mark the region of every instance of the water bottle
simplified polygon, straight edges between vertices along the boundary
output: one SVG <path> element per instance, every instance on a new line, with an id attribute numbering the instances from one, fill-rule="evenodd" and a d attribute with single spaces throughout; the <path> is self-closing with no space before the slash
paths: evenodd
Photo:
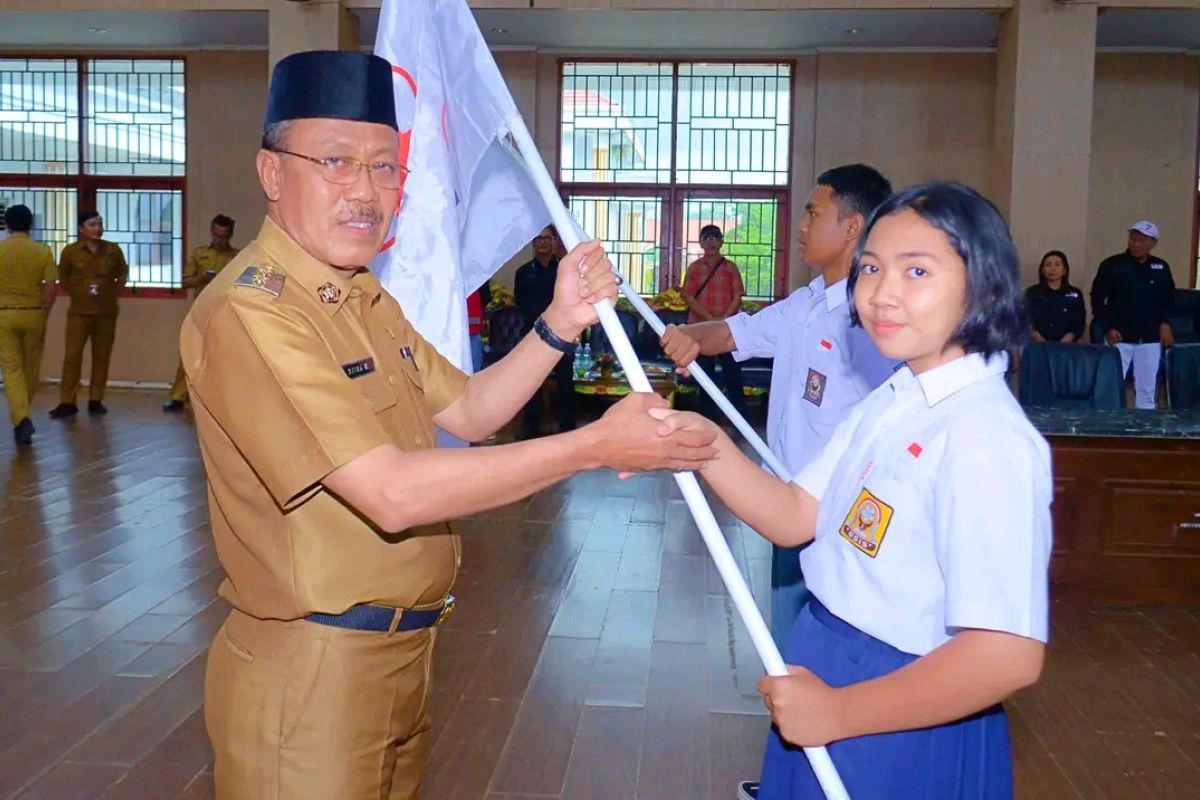
<path id="1" fill-rule="evenodd" d="M 593 368 L 593 362 L 590 343 L 585 343 L 582 348 L 583 367 L 583 371 L 585 375 L 591 372 Z"/>

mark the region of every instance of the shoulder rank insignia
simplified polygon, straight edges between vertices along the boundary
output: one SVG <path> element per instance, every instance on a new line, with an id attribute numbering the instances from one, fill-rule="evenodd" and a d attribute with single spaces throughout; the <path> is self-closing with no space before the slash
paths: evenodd
<path id="1" fill-rule="evenodd" d="M 275 297 L 279 297 L 282 291 L 286 276 L 284 272 L 268 265 L 256 265 L 248 266 L 235 281 L 235 286 L 246 286 L 264 291 Z"/>

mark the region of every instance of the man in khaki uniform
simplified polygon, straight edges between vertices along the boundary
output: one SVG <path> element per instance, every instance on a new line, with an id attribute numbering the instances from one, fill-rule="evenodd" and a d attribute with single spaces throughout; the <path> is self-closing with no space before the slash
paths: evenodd
<path id="1" fill-rule="evenodd" d="M 77 414 L 76 395 L 79 385 L 84 346 L 91 340 L 91 373 L 88 408 L 89 413 L 99 415 L 108 413 L 103 401 L 114 340 L 118 313 L 118 297 L 128 279 L 128 266 L 120 246 L 103 239 L 103 221 L 97 211 L 84 211 L 79 214 L 79 240 L 63 249 L 58 268 L 60 283 L 65 287 L 70 299 L 68 311 L 59 405 L 49 413 L 55 419 L 72 417 Z"/>
<path id="2" fill-rule="evenodd" d="M 209 245 L 195 248 L 185 264 L 182 279 L 182 288 L 199 292 L 240 252 L 230 244 L 235 225 L 234 219 L 219 213 L 210 224 L 211 241 Z M 169 394 L 169 401 L 163 405 L 164 412 L 182 412 L 187 397 L 186 374 L 181 360 L 177 369 L 176 377 Z"/>
<path id="3" fill-rule="evenodd" d="M 206 682 L 206 724 L 214 746 L 216 795 L 222 800 L 415 800 L 428 744 L 431 657 L 438 624 L 450 610 L 461 545 L 446 520 L 513 502 L 579 471 L 605 466 L 625 471 L 696 468 L 712 457 L 712 437 L 665 437 L 649 411 L 666 405 L 653 395 L 631 395 L 597 422 L 571 433 L 502 447 L 436 449 L 434 424 L 462 439 L 480 441 L 513 417 L 575 338 L 597 318 L 591 303 L 616 295 L 616 279 L 597 242 L 585 243 L 563 259 L 554 300 L 532 332 L 505 359 L 469 379 L 415 332 L 397 303 L 366 268 L 382 244 L 402 187 L 390 67 L 384 59 L 359 52 L 304 52 L 284 58 L 274 69 L 257 169 L 269 211 L 257 238 L 201 294 L 184 321 L 180 342 L 206 475 L 216 550 L 228 576 L 219 593 L 235 607 L 210 649 Z"/>
<path id="4" fill-rule="evenodd" d="M 3 377 L 16 442 L 22 445 L 31 443 L 35 429 L 30 417 L 32 399 L 38 386 L 46 320 L 55 298 L 56 271 L 51 249 L 30 239 L 33 217 L 29 207 L 15 204 L 6 210 L 4 217 L 9 237 L 0 244 L 0 373 Z"/>

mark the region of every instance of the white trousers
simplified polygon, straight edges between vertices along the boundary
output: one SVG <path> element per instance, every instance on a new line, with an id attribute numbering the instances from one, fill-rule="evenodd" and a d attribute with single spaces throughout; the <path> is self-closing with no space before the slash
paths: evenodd
<path id="1" fill-rule="evenodd" d="M 1157 379 L 1162 349 L 1160 343 L 1133 344 L 1117 343 L 1117 347 L 1121 357 L 1123 378 L 1127 377 L 1132 363 L 1135 387 L 1136 409 L 1154 409 L 1157 405 L 1156 398 Z"/>

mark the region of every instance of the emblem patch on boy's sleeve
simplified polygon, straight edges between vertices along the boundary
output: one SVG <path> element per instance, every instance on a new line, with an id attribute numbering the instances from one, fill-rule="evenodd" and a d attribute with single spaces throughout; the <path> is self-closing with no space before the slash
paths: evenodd
<path id="1" fill-rule="evenodd" d="M 872 558 L 876 558 L 894 512 L 893 508 L 877 498 L 867 489 L 863 488 L 839 529 L 840 535 L 860 551 Z"/>
<path id="2" fill-rule="evenodd" d="M 822 403 L 827 380 L 826 375 L 809 368 L 805 385 L 804 399 L 819 407 Z"/>

